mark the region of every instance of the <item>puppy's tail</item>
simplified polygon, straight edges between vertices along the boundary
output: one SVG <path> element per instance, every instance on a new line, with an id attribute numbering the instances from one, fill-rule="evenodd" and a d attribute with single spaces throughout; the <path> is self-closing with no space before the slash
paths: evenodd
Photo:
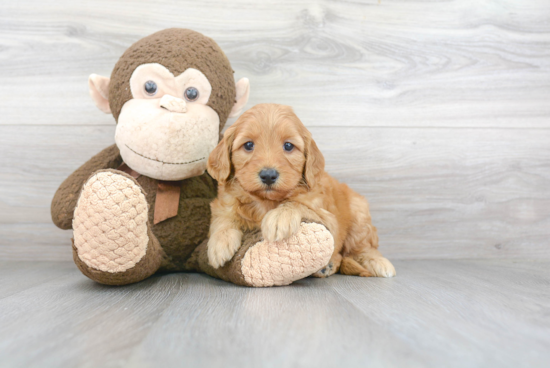
<path id="1" fill-rule="evenodd" d="M 369 277 L 374 276 L 373 274 L 355 259 L 351 256 L 347 256 L 342 259 L 339 271 L 341 274 L 354 276 Z"/>

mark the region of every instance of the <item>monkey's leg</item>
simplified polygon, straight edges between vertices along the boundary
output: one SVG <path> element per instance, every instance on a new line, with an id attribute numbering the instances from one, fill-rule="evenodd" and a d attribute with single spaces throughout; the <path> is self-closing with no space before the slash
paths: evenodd
<path id="1" fill-rule="evenodd" d="M 159 269 L 163 256 L 163 252 L 156 238 L 152 233 L 148 221 L 148 205 L 142 189 L 135 179 L 121 171 L 113 170 L 103 170 L 94 173 L 83 186 L 74 214 L 73 223 L 74 234 L 73 247 L 73 256 L 76 264 L 84 275 L 97 282 L 112 285 L 124 285 L 140 281 L 152 275 Z"/>
<path id="2" fill-rule="evenodd" d="M 298 233 L 283 241 L 273 242 L 263 241 L 260 231 L 244 233 L 243 244 L 233 258 L 222 267 L 215 269 L 209 265 L 207 254 L 207 239 L 198 247 L 190 260 L 194 265 L 193 269 L 236 284 L 245 286 L 262 287 L 288 285 L 295 281 L 306 277 L 317 271 L 328 263 L 334 250 L 334 241 L 332 236 L 325 226 L 317 223 L 302 222 Z"/>

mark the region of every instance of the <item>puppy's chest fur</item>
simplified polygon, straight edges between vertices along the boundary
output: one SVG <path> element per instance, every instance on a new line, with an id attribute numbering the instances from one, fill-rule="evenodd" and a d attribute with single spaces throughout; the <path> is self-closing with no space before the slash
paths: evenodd
<path id="1" fill-rule="evenodd" d="M 242 221 L 242 227 L 252 230 L 253 229 L 259 228 L 264 217 L 269 211 L 278 207 L 282 203 L 280 202 L 265 200 L 257 200 L 250 198 L 236 198 L 234 208 L 236 213 Z"/>
<path id="2" fill-rule="evenodd" d="M 239 185 L 233 185 L 225 187 L 220 187 L 218 193 L 218 197 L 213 203 L 213 210 L 215 214 L 221 215 L 227 218 L 232 218 L 242 230 L 252 230 L 260 228 L 264 217 L 270 211 L 289 201 L 289 199 L 281 201 L 272 200 L 259 198 L 245 191 Z"/>

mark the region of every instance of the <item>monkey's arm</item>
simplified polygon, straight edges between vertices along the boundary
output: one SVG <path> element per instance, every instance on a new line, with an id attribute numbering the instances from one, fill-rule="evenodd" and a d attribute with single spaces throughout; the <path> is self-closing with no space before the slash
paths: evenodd
<path id="1" fill-rule="evenodd" d="M 58 227 L 65 230 L 72 228 L 73 213 L 82 187 L 85 182 L 95 171 L 103 169 L 117 169 L 122 163 L 122 159 L 117 145 L 112 145 L 94 156 L 69 176 L 60 186 L 54 196 L 51 206 L 51 214 L 54 224 Z"/>
<path id="2" fill-rule="evenodd" d="M 187 271 L 199 271 L 238 285 L 258 287 L 287 285 L 295 281 L 311 275 L 326 266 L 329 262 L 334 250 L 334 240 L 331 234 L 324 225 L 314 222 L 302 222 L 298 233 L 290 239 L 277 242 L 269 242 L 264 240 L 260 230 L 247 231 L 243 234 L 241 246 L 230 261 L 226 262 L 223 266 L 216 269 L 210 263 L 208 259 L 208 239 L 199 245 L 188 261 L 187 266 Z"/>

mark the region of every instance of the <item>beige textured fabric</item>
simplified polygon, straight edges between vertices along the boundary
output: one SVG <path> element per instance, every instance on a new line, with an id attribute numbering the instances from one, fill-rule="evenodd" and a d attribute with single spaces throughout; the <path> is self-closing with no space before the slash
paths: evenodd
<path id="1" fill-rule="evenodd" d="M 147 232 L 148 205 L 140 186 L 130 178 L 110 171 L 104 171 L 93 175 L 86 183 L 83 188 L 75 210 L 73 222 L 74 236 L 74 243 L 79 257 L 87 266 L 106 272 L 122 272 L 131 268 L 145 255 L 149 238 Z"/>
<path id="2" fill-rule="evenodd" d="M 310 275 L 328 264 L 334 249 L 334 239 L 324 226 L 316 223 L 302 223 L 300 231 L 289 239 L 278 242 L 271 242 L 261 241 L 249 249 L 242 261 L 242 272 L 246 281 L 256 287 L 264 287 L 288 285 L 294 281 L 301 279 Z"/>

